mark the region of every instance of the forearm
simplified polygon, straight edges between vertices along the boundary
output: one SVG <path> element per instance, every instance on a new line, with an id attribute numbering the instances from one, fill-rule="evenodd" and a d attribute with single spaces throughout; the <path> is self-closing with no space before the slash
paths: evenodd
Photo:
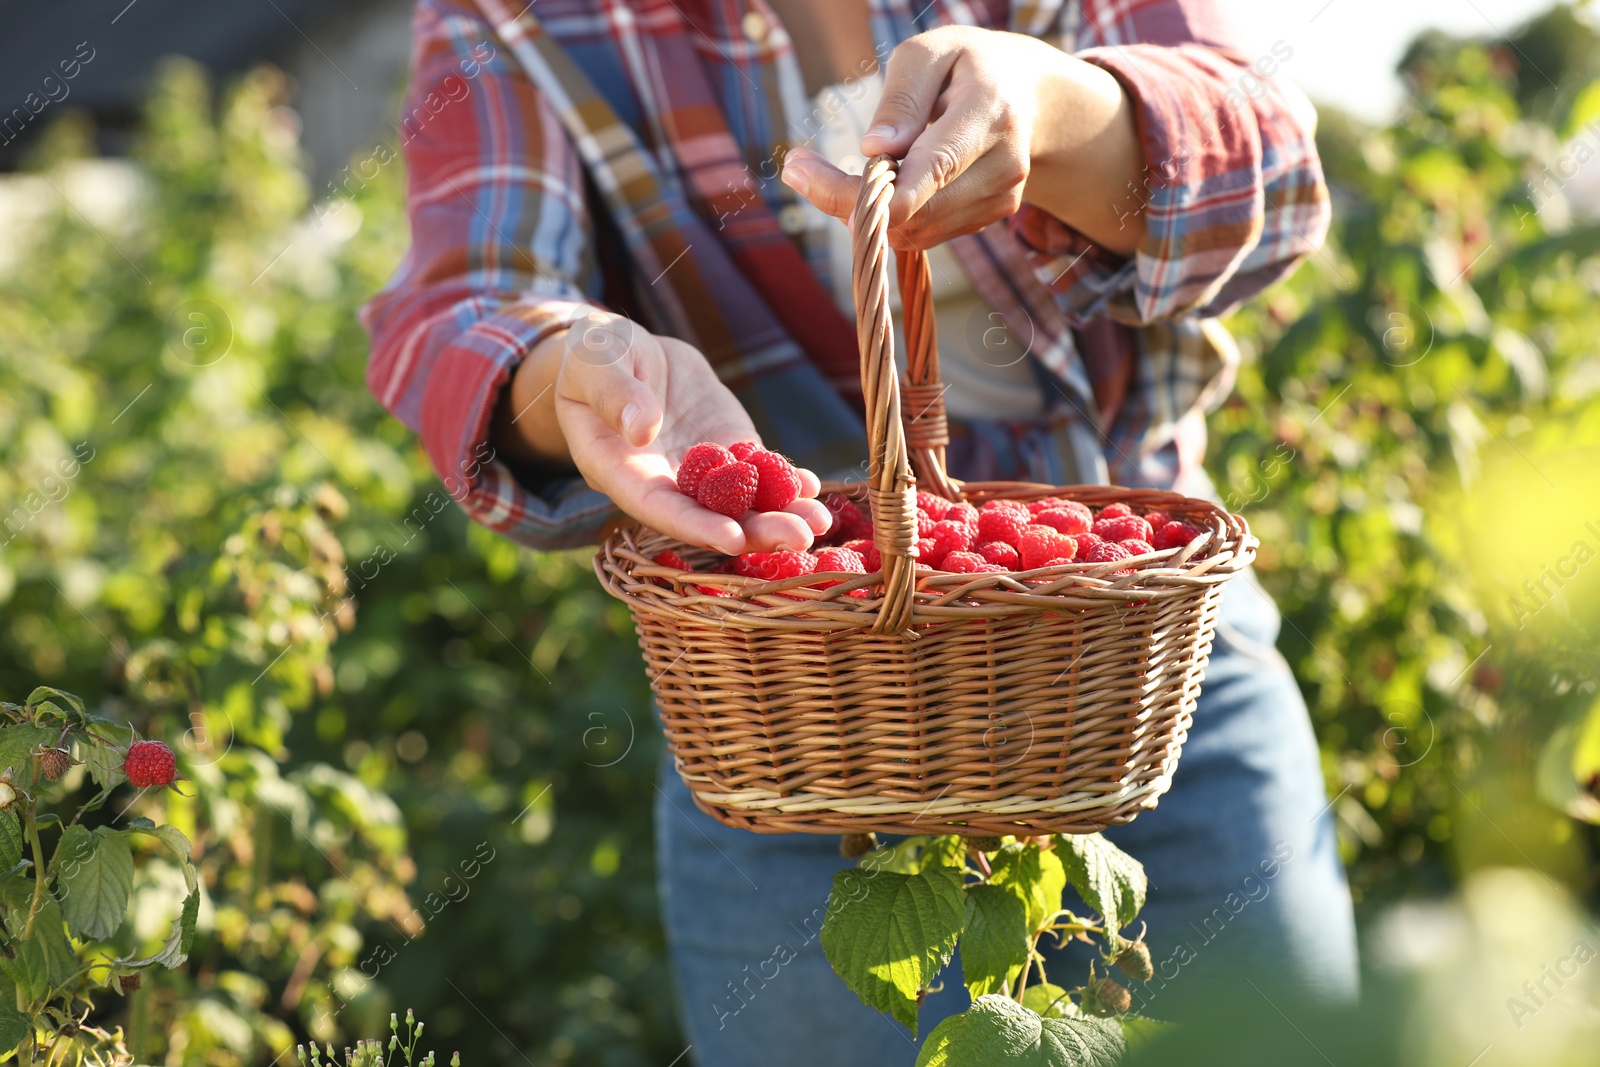
<path id="1" fill-rule="evenodd" d="M 1040 82 L 1038 119 L 1034 131 L 1030 172 L 1022 199 L 1053 215 L 1099 245 L 1121 255 L 1131 255 L 1145 233 L 1144 212 L 1129 209 L 1130 190 L 1138 190 L 1145 169 L 1131 102 L 1116 78 L 1103 69 L 1052 48 Z"/>
<path id="2" fill-rule="evenodd" d="M 501 393 L 491 423 L 491 443 L 498 452 L 519 461 L 557 467 L 573 467 L 571 452 L 556 414 L 556 384 L 566 346 L 567 329 L 561 329 L 547 335 L 528 352 Z"/>

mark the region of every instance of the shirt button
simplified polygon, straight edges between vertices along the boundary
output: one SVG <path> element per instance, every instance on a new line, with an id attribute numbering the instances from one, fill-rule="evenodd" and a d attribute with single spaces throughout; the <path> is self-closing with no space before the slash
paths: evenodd
<path id="1" fill-rule="evenodd" d="M 796 236 L 804 232 L 807 227 L 807 219 L 804 207 L 798 203 L 790 203 L 781 208 L 778 214 L 778 221 L 781 229 L 790 236 Z"/>
<path id="2" fill-rule="evenodd" d="M 771 27 L 768 19 L 758 11 L 752 10 L 746 12 L 741 18 L 741 27 L 744 34 L 751 42 L 758 44 L 763 43 L 769 35 Z"/>

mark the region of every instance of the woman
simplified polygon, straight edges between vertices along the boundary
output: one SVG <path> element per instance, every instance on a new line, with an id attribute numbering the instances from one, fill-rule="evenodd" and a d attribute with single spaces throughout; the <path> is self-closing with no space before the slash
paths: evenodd
<path id="1" fill-rule="evenodd" d="M 1235 351 L 1214 318 L 1286 273 L 1324 237 L 1328 208 L 1306 103 L 1231 50 L 1207 0 L 930 0 L 538 0 L 420 0 L 405 140 L 414 244 L 395 278 L 367 307 L 373 392 L 420 435 L 438 470 L 474 519 L 537 549 L 589 544 L 619 510 L 677 537 L 725 552 L 807 547 L 826 522 L 813 473 L 789 510 L 734 522 L 675 492 L 671 474 L 689 444 L 757 438 L 827 476 L 849 472 L 864 457 L 845 227 L 861 159 L 880 152 L 903 158 L 891 212 L 892 243 L 931 250 L 955 475 L 1052 483 L 1111 482 L 1215 496 L 1202 468 L 1205 409 L 1226 394 Z M 1152 1014 L 1171 1014 L 1201 974 L 1256 967 L 1256 989 L 1350 995 L 1356 982 L 1352 921 L 1306 710 L 1275 644 L 1279 616 L 1252 579 L 1231 583 L 1204 694 L 1173 788 L 1158 808 L 1110 835 L 1147 866 L 1152 885 L 1145 913 L 1158 978 L 1140 993 Z M 823 960 L 815 932 L 839 858 L 831 837 L 764 837 L 727 829 L 700 814 L 667 768 L 656 813 L 662 897 L 684 1025 L 698 1064 L 908 1063 L 916 1057 L 913 1036 L 859 1004 Z M 923 1005 L 923 1032 L 963 1004 L 954 975 Z"/>

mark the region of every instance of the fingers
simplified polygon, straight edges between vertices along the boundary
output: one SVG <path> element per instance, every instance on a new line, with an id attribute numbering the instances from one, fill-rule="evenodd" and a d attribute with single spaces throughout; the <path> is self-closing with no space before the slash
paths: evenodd
<path id="1" fill-rule="evenodd" d="M 951 99 L 945 113 L 918 134 L 901 161 L 890 206 L 889 219 L 891 227 L 902 224 L 929 203 L 937 193 L 953 184 L 996 143 L 994 102 L 981 100 L 976 94 L 961 94 Z"/>
<path id="2" fill-rule="evenodd" d="M 868 157 L 886 153 L 898 157 L 904 156 L 927 125 L 934 112 L 935 104 L 959 52 L 947 34 L 931 33 L 912 38 L 894 49 L 887 63 L 884 92 L 867 133 L 861 141 L 861 152 Z"/>
<path id="3" fill-rule="evenodd" d="M 795 147 L 786 154 L 781 179 L 793 189 L 827 214 L 840 219 L 848 219 L 855 205 L 860 183 L 859 176 L 847 174 L 815 152 L 803 147 Z"/>
<path id="4" fill-rule="evenodd" d="M 634 447 L 642 447 L 654 440 L 665 415 L 659 393 L 665 378 L 664 357 L 657 339 L 624 317 L 592 314 L 574 324 L 567 332 L 566 353 L 557 387 L 566 398 L 588 405 L 606 427 Z"/>

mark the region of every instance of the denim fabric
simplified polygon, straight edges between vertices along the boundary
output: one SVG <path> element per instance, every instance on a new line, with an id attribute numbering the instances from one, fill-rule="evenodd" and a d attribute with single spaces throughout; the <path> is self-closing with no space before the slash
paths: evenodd
<path id="1" fill-rule="evenodd" d="M 1349 893 L 1337 851 L 1315 743 L 1302 696 L 1275 645 L 1280 615 L 1250 573 L 1230 583 L 1195 721 L 1171 789 L 1156 809 L 1107 835 L 1146 866 L 1151 888 L 1142 914 L 1158 975 L 1135 992 L 1147 1015 L 1182 1019 L 1186 992 L 1215 991 L 1219 982 L 1239 981 L 1240 996 L 1347 998 L 1357 990 L 1357 957 Z M 684 785 L 664 761 L 655 812 L 661 895 L 683 1025 L 698 1067 L 779 1067 L 825 1063 L 833 1067 L 912 1065 L 919 1045 L 900 1024 L 864 1006 L 833 973 L 820 948 L 819 933 L 833 874 L 844 866 L 835 836 L 759 835 L 723 827 L 696 809 Z M 921 1009 L 921 1035 L 968 1003 L 956 960 Z M 1050 978 L 1068 988 L 1083 984 L 1090 956 L 1077 945 L 1051 958 Z"/>

